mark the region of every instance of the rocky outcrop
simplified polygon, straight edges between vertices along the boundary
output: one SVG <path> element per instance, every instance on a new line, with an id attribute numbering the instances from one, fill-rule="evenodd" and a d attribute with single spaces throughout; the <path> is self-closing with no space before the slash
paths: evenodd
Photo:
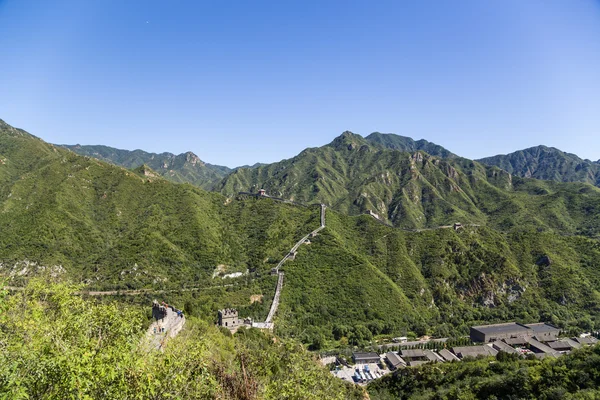
<path id="1" fill-rule="evenodd" d="M 476 278 L 466 287 L 461 288 L 457 287 L 458 291 L 463 293 L 462 299 L 469 298 L 473 299 L 474 303 L 490 308 L 494 308 L 504 302 L 512 303 L 520 298 L 527 289 L 527 285 L 514 278 L 507 279 L 501 282 L 497 282 L 493 276 L 483 273 Z"/>

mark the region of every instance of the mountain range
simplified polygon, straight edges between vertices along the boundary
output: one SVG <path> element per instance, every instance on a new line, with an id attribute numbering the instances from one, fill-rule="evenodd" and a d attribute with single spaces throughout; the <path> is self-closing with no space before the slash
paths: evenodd
<path id="1" fill-rule="evenodd" d="M 78 154 L 92 157 L 130 169 L 146 165 L 165 178 L 176 183 L 187 182 L 204 189 L 231 195 L 241 191 L 256 191 L 261 188 L 276 196 L 303 202 L 320 201 L 332 205 L 345 212 L 354 214 L 372 211 L 384 221 L 397 224 L 399 218 L 404 221 L 403 226 L 428 226 L 422 215 L 422 207 L 412 207 L 407 211 L 405 205 L 398 207 L 400 193 L 410 192 L 409 179 L 396 179 L 409 169 L 415 168 L 405 155 L 392 160 L 386 150 L 394 150 L 404 153 L 428 153 L 416 158 L 424 157 L 448 168 L 447 163 L 456 162 L 460 157 L 439 145 L 423 140 L 414 141 L 410 138 L 393 134 L 373 133 L 364 138 L 350 132 L 345 132 L 329 144 L 319 148 L 307 149 L 291 159 L 271 164 L 258 164 L 232 169 L 202 162 L 197 156 L 190 152 L 178 155 L 148 153 L 141 150 L 128 151 L 102 146 L 62 145 Z M 500 155 L 478 159 L 478 163 L 502 169 L 512 176 L 560 182 L 581 182 L 600 187 L 600 161 L 584 160 L 574 155 L 547 146 L 538 146 L 505 155 Z M 441 193 L 444 188 L 433 178 L 432 185 Z M 420 170 L 420 179 L 427 181 L 428 176 Z M 353 150 L 358 150 L 360 155 L 352 155 Z M 388 187 L 382 188 L 379 182 Z"/>
<path id="2" fill-rule="evenodd" d="M 497 166 L 512 174 L 523 177 L 562 182 L 585 182 L 596 186 L 600 186 L 600 162 L 596 161 L 584 160 L 573 154 L 567 153 L 553 147 L 537 146 L 505 155 L 499 155 L 478 160 L 480 162 L 487 165 Z"/>
<path id="3" fill-rule="evenodd" d="M 202 188 L 209 189 L 212 183 L 221 179 L 231 172 L 231 168 L 204 163 L 195 153 L 188 152 L 177 155 L 166 152 L 158 154 L 138 150 L 128 151 L 101 145 L 78 145 L 60 145 L 78 154 L 91 157 L 130 169 L 136 168 L 145 164 L 162 176 L 173 182 L 180 183 L 187 182 Z"/>
<path id="4" fill-rule="evenodd" d="M 95 290 L 170 290 L 169 301 L 184 304 L 190 314 L 213 319 L 217 309 L 235 306 L 243 317 L 264 318 L 269 308 L 277 278 L 268 273 L 297 240 L 319 226 L 319 208 L 310 204 L 327 203 L 326 229 L 299 250 L 295 260 L 285 263 L 285 283 L 277 316 L 276 334 L 296 337 L 315 348 L 332 343 L 364 344 L 372 335 L 411 332 L 415 334 L 465 335 L 471 323 L 516 319 L 527 322 L 550 320 L 564 328 L 593 325 L 600 309 L 600 245 L 600 189 L 585 183 L 565 183 L 517 177 L 499 168 L 458 157 L 431 144 L 378 134 L 365 138 L 347 131 L 323 147 L 307 149 L 292 159 L 253 168 L 239 168 L 213 183 L 213 193 L 190 184 L 175 184 L 144 163 L 133 170 L 111 164 L 48 143 L 6 123 L 0 123 L 0 273 L 15 286 L 43 270 L 84 283 Z M 271 199 L 237 194 L 261 188 L 273 195 L 309 205 L 304 207 Z M 214 275 L 226 271 L 243 273 L 241 277 L 224 280 Z M 452 228 L 458 221 L 464 228 Z"/>

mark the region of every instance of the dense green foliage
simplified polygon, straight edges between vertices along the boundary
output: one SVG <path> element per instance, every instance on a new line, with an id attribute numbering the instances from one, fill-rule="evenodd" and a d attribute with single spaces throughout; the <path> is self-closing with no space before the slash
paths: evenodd
<path id="1" fill-rule="evenodd" d="M 419 152 L 412 154 L 378 147 L 357 135 L 345 134 L 323 148 L 305 150 L 290 167 L 305 179 L 312 180 L 309 165 L 314 161 L 345 190 L 345 177 L 351 177 L 358 191 L 365 190 L 365 174 L 378 174 L 376 166 L 390 165 L 388 182 L 372 180 L 366 186 L 390 194 L 398 189 L 397 226 L 435 226 L 457 221 L 480 224 L 456 231 L 446 228 L 413 231 L 391 228 L 369 216 L 349 217 L 330 208 L 327 213 L 327 228 L 308 245 L 302 246 L 296 260 L 285 264 L 286 278 L 275 330 L 283 337 L 295 336 L 316 349 L 348 345 L 367 345 L 374 336 L 400 334 L 458 336 L 466 334 L 470 323 L 513 320 L 525 322 L 550 321 L 572 331 L 598 328 L 600 274 L 598 240 L 600 192 L 587 184 L 566 184 L 511 177 L 503 171 L 458 158 L 441 159 Z M 89 284 L 89 289 L 150 289 L 138 295 L 121 297 L 122 301 L 142 303 L 156 297 L 182 305 L 189 314 L 213 321 L 219 308 L 236 307 L 242 316 L 264 319 L 271 303 L 276 279 L 268 273 L 298 239 L 319 225 L 318 207 L 300 207 L 265 199 L 225 197 L 217 193 L 208 193 L 187 184 L 177 185 L 155 176 L 147 167 L 126 170 L 49 145 L 20 130 L 3 125 L 0 135 L 0 207 L 0 271 L 14 286 L 43 267 Z M 220 274 L 242 271 L 243 277 L 221 280 Z M 350 201 L 332 190 L 340 208 Z M 261 174 L 271 171 L 271 166 L 256 168 Z M 302 194 L 302 184 L 293 190 Z M 303 200 L 324 200 L 309 196 Z"/>
<path id="2" fill-rule="evenodd" d="M 159 168 L 144 162 L 131 171 L 56 147 L 0 122 L 0 274 L 12 285 L 23 285 L 35 274 L 87 283 L 86 290 L 66 284 L 48 285 L 37 280 L 9 296 L 0 292 L 0 398 L 184 398 L 341 398 L 361 396 L 360 390 L 350 389 L 318 367 L 296 340 L 315 350 L 369 346 L 380 336 L 464 336 L 472 324 L 513 320 L 524 322 L 550 321 L 570 333 L 600 329 L 600 190 L 584 183 L 561 183 L 522 178 L 457 156 L 436 145 L 393 135 L 372 134 L 367 139 L 347 132 L 325 147 L 306 150 L 292 160 L 233 172 L 217 188 L 227 195 L 207 192 L 191 185 L 168 182 Z M 370 387 L 374 399 L 395 396 L 422 398 L 487 398 L 516 396 L 557 398 L 581 388 L 580 395 L 591 396 L 596 384 L 594 364 L 599 356 L 594 349 L 554 362 L 503 360 L 433 366 L 403 372 Z M 236 307 L 242 317 L 266 318 L 278 279 L 268 273 L 299 238 L 319 226 L 319 207 L 302 207 L 263 198 L 237 196 L 238 191 L 255 191 L 262 186 L 275 195 L 307 203 L 327 202 L 326 228 L 284 265 L 285 277 L 275 328 L 278 340 L 251 329 L 231 338 L 211 326 L 219 308 Z M 186 329 L 161 353 L 147 353 L 140 344 L 146 319 L 139 307 L 157 297 L 182 307 L 190 318 Z M 116 290 L 108 301 L 73 294 L 91 289 Z M 588 377 L 579 381 L 566 372 L 554 383 L 547 377 L 568 367 Z M 119 163 L 133 167 L 141 158 L 122 153 Z M 190 172 L 166 178 L 190 182 L 196 175 Z M 362 214 L 368 209 L 380 215 L 381 220 Z M 242 277 L 221 279 L 231 272 L 242 272 Z M 201 162 L 191 158 L 181 163 L 198 166 Z M 451 229 L 456 221 L 466 224 L 461 230 Z"/>
<path id="3" fill-rule="evenodd" d="M 182 332 L 168 342 L 164 352 L 150 350 L 145 346 L 144 329 L 146 319 L 141 309 L 110 303 L 99 304 L 74 295 L 79 287 L 63 283 L 50 284 L 40 279 L 31 281 L 24 290 L 8 296 L 0 291 L 0 398 L 13 400 L 30 398 L 41 399 L 152 399 L 179 398 L 252 399 L 335 399 L 362 398 L 362 391 L 335 378 L 301 347 L 292 341 L 278 341 L 254 329 L 242 332 L 233 337 L 200 320 L 189 319 Z"/>
<path id="4" fill-rule="evenodd" d="M 431 334 L 442 337 L 468 335 L 470 325 L 486 322 L 501 322 L 511 320 L 526 322 L 550 321 L 571 332 L 600 328 L 600 320 L 597 316 L 600 310 L 599 275 L 600 244 L 597 240 L 578 236 L 563 236 L 552 233 L 526 229 L 503 234 L 485 227 L 467 227 L 456 231 L 452 228 L 410 232 L 385 226 L 368 216 L 348 217 L 328 210 L 327 228 L 306 247 L 301 248 L 296 260 L 285 265 L 286 283 L 282 295 L 277 331 L 281 335 L 302 335 L 302 340 L 319 348 L 350 344 L 366 346 L 376 335 Z"/>
<path id="5" fill-rule="evenodd" d="M 365 137 L 366 141 L 373 145 L 405 152 L 411 152 L 422 151 L 434 156 L 444 158 L 453 158 L 457 156 L 443 147 L 423 139 L 416 141 L 410 138 L 394 134 L 384 134 L 377 132 L 375 132 Z"/>
<path id="6" fill-rule="evenodd" d="M 414 368 L 406 368 L 369 384 L 368 391 L 372 400 L 410 399 L 416 400 L 437 399 L 551 399 L 596 399 L 600 397 L 600 347 L 581 349 L 557 359 L 549 358 L 542 360 L 523 360 L 500 352 L 495 359 L 491 358 L 442 364 L 432 364 Z"/>
<path id="7" fill-rule="evenodd" d="M 232 171 L 227 167 L 205 163 L 192 152 L 188 152 L 177 155 L 165 152 L 160 154 L 150 153 L 140 150 L 133 151 L 118 149 L 102 145 L 60 145 L 80 155 L 92 157 L 112 164 L 130 169 L 134 169 L 143 165 L 148 166 L 166 179 L 178 183 L 189 183 L 204 188 L 209 188 Z"/>
<path id="8" fill-rule="evenodd" d="M 322 202 L 345 214 L 359 214 L 372 210 L 383 220 L 405 228 L 435 227 L 456 222 L 480 224 L 503 230 L 526 226 L 532 228 L 554 229 L 564 233 L 583 231 L 588 235 L 599 233 L 600 190 L 585 184 L 565 184 L 515 177 L 495 167 L 488 167 L 473 161 L 460 158 L 439 158 L 420 152 L 410 153 L 381 147 L 357 135 L 346 132 L 328 145 L 318 148 L 307 149 L 294 158 L 252 169 L 238 169 L 224 179 L 219 190 L 226 195 L 243 191 L 255 191 L 262 186 L 272 195 L 307 203 Z"/>
<path id="9" fill-rule="evenodd" d="M 151 178 L 49 145 L 23 132 L 9 128 L 0 129 L 0 231 L 0 272 L 16 279 L 44 266 L 53 267 L 58 273 L 64 270 L 72 278 L 90 283 L 93 288 L 118 289 L 151 287 L 155 289 L 218 285 L 221 278 L 211 278 L 217 266 L 222 265 L 226 271 L 247 271 L 266 274 L 309 226 L 318 226 L 318 210 L 293 206 L 265 199 L 227 199 L 218 194 L 205 192 L 188 184 L 177 185 L 160 178 Z"/>
<path id="10" fill-rule="evenodd" d="M 537 146 L 505 155 L 500 155 L 484 158 L 477 161 L 487 165 L 499 167 L 517 176 L 562 182 L 582 182 L 591 184 L 596 186 L 600 186 L 600 164 L 597 162 L 592 162 L 588 160 L 584 160 L 573 154 L 566 153 L 554 148 L 549 148 L 545 146 Z"/>

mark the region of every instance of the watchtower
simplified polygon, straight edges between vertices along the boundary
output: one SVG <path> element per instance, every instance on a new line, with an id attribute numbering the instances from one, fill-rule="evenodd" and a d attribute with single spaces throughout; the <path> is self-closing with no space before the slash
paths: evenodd
<path id="1" fill-rule="evenodd" d="M 224 309 L 218 311 L 218 316 L 219 318 L 218 325 L 225 327 L 231 330 L 237 329 L 236 328 L 244 323 L 238 319 L 238 311 L 235 309 Z"/>

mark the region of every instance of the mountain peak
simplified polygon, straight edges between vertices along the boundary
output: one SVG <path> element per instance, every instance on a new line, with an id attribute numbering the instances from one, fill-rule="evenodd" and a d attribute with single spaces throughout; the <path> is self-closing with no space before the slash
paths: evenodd
<path id="1" fill-rule="evenodd" d="M 354 133 L 350 131 L 344 131 L 341 135 L 337 137 L 328 145 L 336 149 L 342 149 L 353 150 L 369 143 L 360 135 Z"/>
<path id="2" fill-rule="evenodd" d="M 496 166 L 505 170 L 514 175 L 528 178 L 532 178 L 562 182 L 583 182 L 598 186 L 600 183 L 600 170 L 599 163 L 581 159 L 577 155 L 568 153 L 556 148 L 539 145 L 504 155 L 498 155 L 477 160 L 483 164 L 491 166 Z"/>
<path id="3" fill-rule="evenodd" d="M 206 164 L 195 154 L 190 151 L 176 155 L 168 152 L 160 153 L 149 153 L 140 149 L 131 151 L 119 149 L 106 146 L 98 145 L 93 146 L 77 144 L 73 146 L 65 145 L 61 146 L 73 151 L 78 154 L 93 157 L 129 169 L 143 168 L 139 172 L 143 173 L 147 169 L 151 170 L 153 174 L 157 174 L 168 180 L 175 182 L 188 182 L 206 189 L 211 188 L 213 184 L 220 181 L 231 169 L 221 166 Z"/>
<path id="4" fill-rule="evenodd" d="M 408 152 L 423 151 L 434 156 L 444 158 L 454 158 L 458 156 L 443 147 L 423 139 L 416 141 L 411 138 L 395 134 L 387 134 L 378 132 L 374 132 L 366 137 L 366 141 L 373 145 L 385 148 L 390 149 Z"/>
<path id="5" fill-rule="evenodd" d="M 205 164 L 197 155 L 190 151 L 187 152 L 183 154 L 187 163 L 194 165 L 204 166 Z"/>
<path id="6" fill-rule="evenodd" d="M 132 170 L 135 172 L 141 175 L 148 177 L 157 177 L 161 176 L 146 164 L 143 164 L 138 167 Z"/>

